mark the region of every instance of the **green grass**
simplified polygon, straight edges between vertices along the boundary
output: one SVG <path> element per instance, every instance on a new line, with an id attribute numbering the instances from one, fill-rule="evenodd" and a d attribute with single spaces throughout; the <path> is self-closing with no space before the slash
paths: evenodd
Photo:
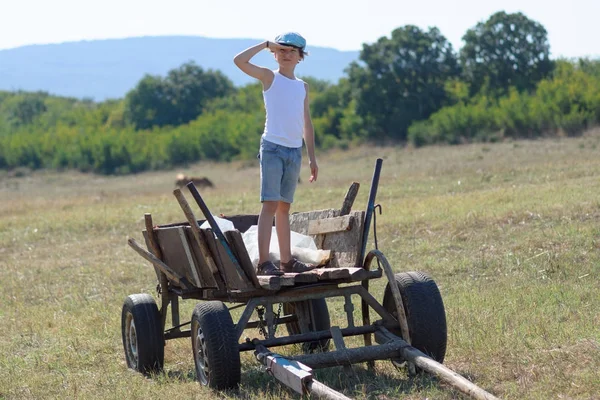
<path id="1" fill-rule="evenodd" d="M 600 132 L 592 132 L 580 138 L 543 140 L 414 149 L 366 147 L 319 155 L 320 173 L 318 183 L 308 184 L 306 165 L 293 211 L 340 208 L 346 190 L 354 180 L 362 184 L 354 209 L 365 208 L 376 157 L 384 159 L 377 200 L 384 213 L 377 216 L 378 244 L 396 271 L 426 270 L 439 285 L 446 308 L 449 336 L 446 365 L 503 399 L 594 399 L 600 392 L 600 163 Z M 113 399 L 167 398 L 172 399 L 274 399 L 299 397 L 262 372 L 250 352 L 242 354 L 242 384 L 239 391 L 216 393 L 196 383 L 189 339 L 169 340 L 165 352 L 165 372 L 150 379 L 126 369 L 120 335 L 120 310 L 125 296 L 135 293 L 155 293 L 156 280 L 153 268 L 125 244 L 129 236 L 141 240 L 144 213 L 151 212 L 157 225 L 185 220 L 172 191 L 176 170 L 123 177 L 104 177 L 75 173 L 39 172 L 16 178 L 0 174 L 0 399 L 92 398 Z M 349 378 L 339 368 L 317 371 L 317 378 L 350 397 L 361 399 L 454 399 L 462 396 L 428 375 L 412 378 L 386 361 L 380 361 L 374 374 L 361 365 L 354 366 L 355 376 Z M 258 213 L 258 166 L 252 163 L 213 164 L 203 163 L 187 168 L 186 173 L 210 177 L 218 188 L 201 192 L 213 213 Z M 344 326 L 342 301 L 329 300 L 333 324 Z M 381 301 L 385 280 L 371 282 L 371 292 Z M 182 321 L 192 315 L 193 299 L 181 302 Z M 357 347 L 358 339 L 346 344 Z"/>

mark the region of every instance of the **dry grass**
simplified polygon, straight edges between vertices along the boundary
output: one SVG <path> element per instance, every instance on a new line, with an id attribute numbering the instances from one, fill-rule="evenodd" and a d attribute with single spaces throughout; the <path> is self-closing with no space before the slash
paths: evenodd
<path id="1" fill-rule="evenodd" d="M 446 365 L 504 399 L 600 399 L 600 295 L 600 136 L 597 131 L 581 138 L 417 149 L 361 148 L 321 155 L 319 183 L 300 185 L 294 211 L 339 207 L 352 180 L 363 184 L 354 208 L 364 208 L 376 157 L 384 158 L 378 196 L 384 214 L 377 217 L 378 244 L 397 271 L 423 270 L 433 275 L 444 297 L 449 327 L 449 347 Z M 261 372 L 251 354 L 243 354 L 242 386 L 238 392 L 214 393 L 195 382 L 189 338 L 167 343 L 164 373 L 149 380 L 125 367 L 120 334 L 120 308 L 128 293 L 154 292 L 156 282 L 152 268 L 125 244 L 129 235 L 140 240 L 144 213 L 151 212 L 157 224 L 184 220 L 172 191 L 177 170 L 124 177 L 101 177 L 76 173 L 36 172 L 19 178 L 0 173 L 0 399 L 82 398 L 257 399 L 297 398 L 293 393 Z M 375 375 L 356 365 L 356 376 L 349 380 L 339 369 L 318 371 L 318 379 L 354 398 L 367 399 L 453 399 L 461 396 L 428 376 L 412 379 L 386 362 L 377 362 Z M 255 164 L 201 164 L 190 167 L 185 173 L 209 177 L 218 188 L 203 190 L 204 199 L 215 214 L 258 213 L 258 171 Z M 341 301 L 330 301 L 334 324 L 343 325 Z M 384 280 L 372 284 L 372 293 L 381 300 Z M 182 318 L 192 313 L 193 300 L 182 303 Z"/>

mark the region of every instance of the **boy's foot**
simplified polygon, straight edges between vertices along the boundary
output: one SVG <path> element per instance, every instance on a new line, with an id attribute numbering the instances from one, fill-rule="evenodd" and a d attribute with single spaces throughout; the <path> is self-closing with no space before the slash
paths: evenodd
<path id="1" fill-rule="evenodd" d="M 257 271 L 257 275 L 270 276 L 280 276 L 284 274 L 284 272 L 282 271 L 270 261 L 267 261 L 263 263 L 258 265 Z"/>
<path id="2" fill-rule="evenodd" d="M 281 268 L 284 272 L 289 273 L 299 273 L 306 272 L 312 270 L 316 268 L 315 266 L 306 264 L 294 258 L 291 259 L 291 260 L 286 263 L 281 263 Z"/>

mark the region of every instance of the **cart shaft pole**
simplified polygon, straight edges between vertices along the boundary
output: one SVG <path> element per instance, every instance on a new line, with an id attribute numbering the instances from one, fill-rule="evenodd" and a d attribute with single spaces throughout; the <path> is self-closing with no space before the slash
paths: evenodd
<path id="1" fill-rule="evenodd" d="M 375 168 L 372 180 L 365 218 L 363 230 L 361 250 L 358 259 L 360 263 L 359 268 L 362 264 L 365 256 L 366 248 L 370 226 L 371 221 L 374 211 L 375 207 L 375 203 L 379 180 L 380 175 L 383 161 L 381 158 L 377 158 Z"/>
<path id="2" fill-rule="evenodd" d="M 314 379 L 306 384 L 307 390 L 311 395 L 311 399 L 313 397 L 320 399 L 333 400 L 351 400 L 350 398 L 330 388 L 317 380 Z"/>

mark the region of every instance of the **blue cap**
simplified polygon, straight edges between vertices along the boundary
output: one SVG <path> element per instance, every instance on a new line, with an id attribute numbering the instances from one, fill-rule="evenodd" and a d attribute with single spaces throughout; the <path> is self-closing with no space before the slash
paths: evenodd
<path id="1" fill-rule="evenodd" d="M 274 42 L 278 43 L 278 44 L 296 47 L 304 51 L 306 45 L 306 41 L 300 34 L 293 32 L 288 32 L 279 35 L 275 37 Z"/>

